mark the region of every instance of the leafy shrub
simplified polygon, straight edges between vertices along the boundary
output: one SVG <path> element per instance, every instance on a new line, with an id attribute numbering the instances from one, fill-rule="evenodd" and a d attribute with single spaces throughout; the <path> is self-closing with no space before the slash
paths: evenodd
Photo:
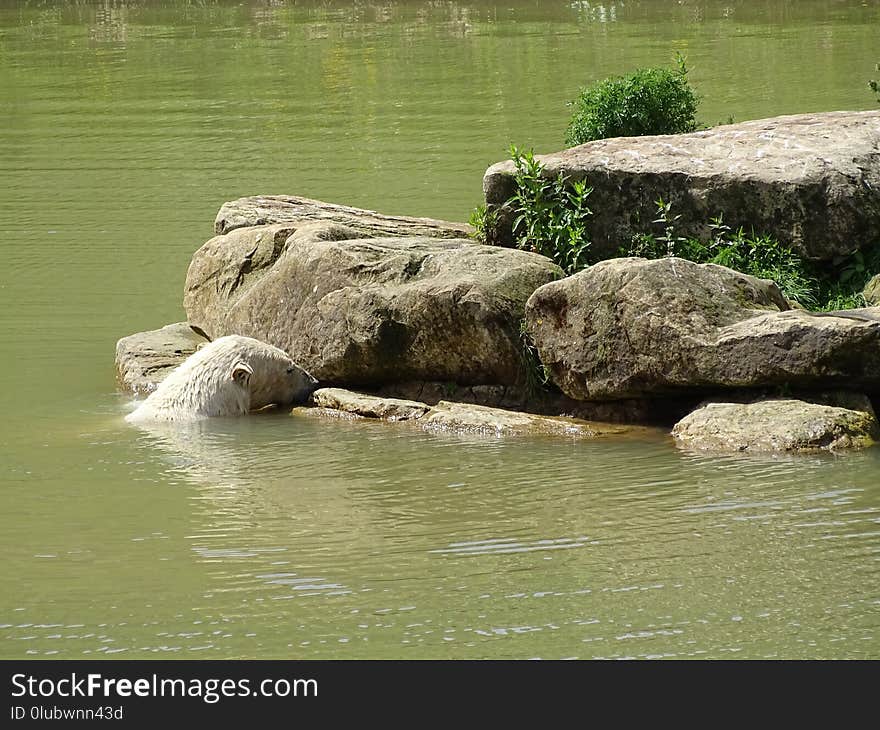
<path id="1" fill-rule="evenodd" d="M 660 235 L 640 234 L 626 247 L 619 252 L 623 255 L 656 258 L 675 255 L 698 263 L 715 263 L 754 276 L 775 281 L 786 297 L 808 308 L 818 306 L 819 283 L 814 276 L 809 263 L 770 236 L 746 235 L 742 227 L 733 233 L 720 216 L 709 222 L 713 238 L 708 242 L 676 236 L 674 225 L 679 216 L 672 216 L 670 204 L 660 199 L 656 201 L 658 217 L 654 222 L 662 228 Z"/>
<path id="2" fill-rule="evenodd" d="M 869 86 L 874 93 L 878 94 L 878 102 L 880 102 L 880 81 L 874 80 L 870 80 L 868 83 Z M 880 71 L 880 64 L 877 63 L 876 70 Z"/>
<path id="3" fill-rule="evenodd" d="M 486 242 L 487 232 L 495 226 L 497 219 L 497 211 L 493 210 L 489 210 L 485 204 L 481 204 L 474 209 L 470 216 L 469 221 L 470 225 L 474 228 L 474 232 L 470 234 L 472 238 L 481 242 Z"/>
<path id="4" fill-rule="evenodd" d="M 846 291 L 840 287 L 832 287 L 826 297 L 818 308 L 819 311 L 835 311 L 862 308 L 868 306 L 866 300 L 861 292 L 856 292 Z"/>
<path id="5" fill-rule="evenodd" d="M 880 273 L 880 242 L 878 244 L 848 256 L 839 256 L 832 261 L 830 271 L 826 265 L 825 270 L 819 278 L 819 309 L 835 310 L 865 307 L 867 303 L 862 293 L 868 283 L 876 273 Z"/>
<path id="6" fill-rule="evenodd" d="M 571 146 L 609 137 L 680 133 L 693 131 L 698 127 L 695 118 L 699 99 L 689 86 L 684 58 L 678 55 L 676 69 L 657 67 L 639 69 L 627 76 L 606 79 L 582 90 L 579 97 L 573 104 L 575 110 L 567 129 L 566 143 Z"/>
<path id="7" fill-rule="evenodd" d="M 593 190 L 583 181 L 570 182 L 561 172 L 556 178 L 543 176 L 544 167 L 534 156 L 533 151 L 521 151 L 514 146 L 510 151 L 515 167 L 514 179 L 517 191 L 508 202 L 514 213 L 513 231 L 517 246 L 522 249 L 533 251 L 552 259 L 570 275 L 588 264 L 587 255 L 590 243 L 586 224 L 592 213 L 586 202 Z"/>
<path id="8" fill-rule="evenodd" d="M 524 318 L 520 324 L 520 378 L 526 393 L 531 400 L 547 389 L 550 382 L 550 376 L 541 361 L 537 348 L 526 330 L 526 324 Z"/>

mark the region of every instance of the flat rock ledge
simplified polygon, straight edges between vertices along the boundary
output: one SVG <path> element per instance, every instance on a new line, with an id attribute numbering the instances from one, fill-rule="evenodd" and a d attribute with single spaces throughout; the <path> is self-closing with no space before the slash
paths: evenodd
<path id="1" fill-rule="evenodd" d="M 134 334 L 120 339 L 117 343 L 115 361 L 118 381 L 125 390 L 138 395 L 145 395 L 155 390 L 158 384 L 201 345 L 208 341 L 198 334 L 185 321 L 167 325 L 158 329 Z"/>
<path id="2" fill-rule="evenodd" d="M 428 218 L 386 215 L 374 211 L 320 201 L 297 196 L 279 195 L 275 196 L 251 196 L 224 203 L 216 217 L 214 226 L 216 235 L 223 235 L 240 228 L 278 224 L 282 224 L 296 228 L 309 223 L 324 223 L 341 225 L 354 230 L 362 237 L 414 236 L 419 237 L 466 238 L 474 231 L 470 225 Z"/>
<path id="3" fill-rule="evenodd" d="M 594 212 L 589 225 L 593 251 L 610 257 L 635 234 L 659 233 L 657 226 L 648 223 L 656 218 L 656 199 L 671 202 L 678 235 L 710 238 L 709 221 L 722 213 L 725 225 L 771 235 L 812 259 L 825 260 L 850 253 L 880 236 L 880 111 L 841 111 L 776 117 L 723 126 L 687 134 L 603 139 L 536 158 L 544 164 L 546 177 L 555 177 L 561 172 L 575 180 L 586 180 L 593 190 L 588 203 Z M 496 225 L 487 232 L 487 243 L 513 245 L 512 224 L 515 214 L 506 204 L 515 191 L 513 162 L 503 161 L 488 168 L 482 184 L 488 209 L 498 213 Z"/>
<path id="4" fill-rule="evenodd" d="M 322 388 L 312 393 L 312 401 L 317 407 L 325 409 L 332 409 L 368 418 L 396 421 L 416 419 L 421 417 L 431 409 L 429 405 L 417 401 L 392 398 L 385 398 L 363 394 L 339 388 Z"/>
<path id="5" fill-rule="evenodd" d="M 632 429 L 628 427 L 565 417 L 544 416 L 466 403 L 442 401 L 433 406 L 419 402 L 358 393 L 338 388 L 326 388 L 317 390 L 312 396 L 313 408 L 297 408 L 292 411 L 293 415 L 417 422 L 426 430 L 456 433 L 504 436 L 535 435 L 546 435 L 576 438 L 588 438 L 629 433 Z"/>
<path id="6" fill-rule="evenodd" d="M 678 446 L 689 449 L 726 452 L 787 453 L 845 450 L 871 446 L 880 434 L 880 428 L 869 400 L 863 396 L 851 396 L 845 407 L 794 399 L 771 399 L 748 403 L 722 402 L 708 402 L 675 425 L 672 434 Z"/>
<path id="7" fill-rule="evenodd" d="M 441 401 L 424 415 L 419 421 L 425 430 L 458 433 L 504 436 L 545 435 L 587 439 L 610 435 L 622 435 L 631 430 L 624 426 L 582 421 L 571 418 L 542 416 L 475 405 Z"/>

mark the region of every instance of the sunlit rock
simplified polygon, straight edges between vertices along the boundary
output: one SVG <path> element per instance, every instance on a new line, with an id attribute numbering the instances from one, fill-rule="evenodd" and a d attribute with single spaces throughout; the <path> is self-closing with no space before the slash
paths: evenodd
<path id="1" fill-rule="evenodd" d="M 427 404 L 416 401 L 368 395 L 339 388 L 322 388 L 312 393 L 312 402 L 320 408 L 337 410 L 365 417 L 393 421 L 417 419 L 426 413 L 430 408 Z"/>
<path id="2" fill-rule="evenodd" d="M 526 300 L 537 288 L 562 276 L 562 272 L 551 260 L 530 252 L 479 245 L 469 240 L 422 237 L 363 238 L 357 231 L 334 224 L 314 224 L 300 228 L 279 246 L 275 228 L 268 228 L 258 241 L 252 228 L 209 240 L 194 256 L 187 275 L 184 304 L 189 320 L 214 337 L 232 333 L 252 336 L 280 347 L 322 382 L 331 385 L 375 386 L 408 380 L 447 381 L 466 385 L 518 383 L 524 377 L 520 331 Z"/>
<path id="3" fill-rule="evenodd" d="M 770 399 L 750 403 L 708 402 L 677 423 L 672 432 L 677 444 L 686 448 L 717 451 L 750 452 L 791 452 L 861 448 L 872 445 L 878 437 L 878 424 L 869 400 L 864 396 L 850 395 L 846 400 L 846 407 L 793 399 Z"/>
<path id="4" fill-rule="evenodd" d="M 594 438 L 607 435 L 628 433 L 627 427 L 568 418 L 543 416 L 476 405 L 441 401 L 419 420 L 425 430 L 446 431 L 456 433 L 472 433 L 494 435 L 549 435 L 576 438 Z"/>
<path id="5" fill-rule="evenodd" d="M 549 178 L 563 172 L 573 180 L 586 179 L 593 190 L 588 202 L 591 209 L 590 234 L 595 253 L 611 257 L 636 234 L 663 232 L 655 224 L 658 198 L 671 203 L 676 235 L 710 238 L 709 221 L 723 213 L 723 222 L 734 230 L 739 227 L 771 235 L 810 258 L 828 260 L 880 239 L 880 111 L 803 114 L 744 122 L 681 135 L 616 138 L 595 141 L 556 153 L 537 156 Z M 482 185 L 489 209 L 500 211 L 496 226 L 489 231 L 487 243 L 513 245 L 511 226 L 515 214 L 504 205 L 514 193 L 513 162 L 505 160 L 488 168 Z"/>
<path id="6" fill-rule="evenodd" d="M 224 203 L 217 215 L 215 222 L 215 233 L 221 235 L 240 228 L 276 224 L 298 227 L 309 224 L 320 223 L 343 225 L 356 231 L 360 237 L 416 236 L 423 237 L 458 238 L 467 237 L 473 230 L 470 225 L 433 219 L 386 215 L 372 211 L 295 196 L 251 196 Z"/>
<path id="7" fill-rule="evenodd" d="M 861 388 L 870 392 L 880 390 L 880 308 L 834 313 L 815 313 L 791 309 L 774 283 L 711 264 L 697 264 L 678 258 L 651 260 L 630 258 L 606 260 L 582 272 L 538 289 L 527 303 L 526 324 L 546 369 L 560 389 L 575 400 L 602 400 L 662 395 L 684 395 L 735 388 L 790 386 L 808 389 Z"/>
<path id="8" fill-rule="evenodd" d="M 119 383 L 127 390 L 137 394 L 147 394 L 155 390 L 158 384 L 200 346 L 208 342 L 204 337 L 194 331 L 187 322 L 166 325 L 159 329 L 134 334 L 120 339 L 116 346 L 116 370 Z"/>

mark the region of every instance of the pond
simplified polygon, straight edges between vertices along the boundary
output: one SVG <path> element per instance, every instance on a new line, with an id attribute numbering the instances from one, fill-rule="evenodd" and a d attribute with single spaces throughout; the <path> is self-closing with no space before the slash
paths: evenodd
<path id="1" fill-rule="evenodd" d="M 182 283 L 191 254 L 212 232 L 213 217 L 223 201 L 257 193 L 289 193 L 401 214 L 464 220 L 481 198 L 481 173 L 514 143 L 544 152 L 562 148 L 569 101 L 586 82 L 686 55 L 705 124 L 790 113 L 877 107 L 867 84 L 879 59 L 880 2 L 852 1 L 512 2 L 502 4 L 447 2 L 204 2 L 0 2 L 0 227 L 4 265 L 0 278 L 0 345 L 4 417 L 0 430 L 0 544 L 5 558 L 0 613 L 0 657 L 363 658 L 880 657 L 880 449 L 838 456 L 762 457 L 699 455 L 678 451 L 666 435 L 595 441 L 454 436 L 424 432 L 412 425 L 329 421 L 278 415 L 215 421 L 189 429 L 138 430 L 121 421 L 129 400 L 116 391 L 112 354 L 118 337 L 182 319 Z"/>

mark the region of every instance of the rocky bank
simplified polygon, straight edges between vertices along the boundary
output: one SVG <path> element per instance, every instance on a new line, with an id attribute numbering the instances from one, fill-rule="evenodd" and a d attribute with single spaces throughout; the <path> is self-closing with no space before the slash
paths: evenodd
<path id="1" fill-rule="evenodd" d="M 720 214 L 733 231 L 740 227 L 771 235 L 811 259 L 824 260 L 853 252 L 860 246 L 880 239 L 880 111 L 803 114 L 749 121 L 686 134 L 597 140 L 556 153 L 537 155 L 547 177 L 555 177 L 561 172 L 573 180 L 586 179 L 593 190 L 588 202 L 594 213 L 590 226 L 593 249 L 605 256 L 613 256 L 634 234 L 650 232 L 658 197 L 672 204 L 678 235 L 709 239 L 709 221 Z M 514 245 L 512 230 L 513 215 L 506 203 L 514 192 L 513 163 L 508 160 L 491 166 L 482 179 L 486 205 L 499 214 L 487 240 L 497 245 Z"/>
<path id="2" fill-rule="evenodd" d="M 633 424 L 663 423 L 682 447 L 726 451 L 791 451 L 863 447 L 878 436 L 869 396 L 880 394 L 880 306 L 834 313 L 812 313 L 792 307 L 775 284 L 722 267 L 677 259 L 608 259 L 568 278 L 550 259 L 510 247 L 511 162 L 491 166 L 483 179 L 487 204 L 500 214 L 486 245 L 475 242 L 467 224 L 391 215 L 292 196 L 257 196 L 224 203 L 215 221 L 215 235 L 193 254 L 182 298 L 188 321 L 124 338 L 117 345 L 117 372 L 124 389 L 144 394 L 205 340 L 232 333 L 252 336 L 282 348 L 321 382 L 308 413 L 406 422 L 426 429 L 514 436 L 529 432 L 587 439 L 633 432 Z M 751 227 L 774 236 L 815 260 L 827 260 L 880 240 L 880 112 L 839 112 L 758 120 L 685 135 L 602 140 L 541 158 L 548 175 L 562 173 L 593 185 L 593 247 L 610 255 L 655 216 L 657 197 L 672 202 L 680 235 L 707 236 L 706 221 L 722 212 L 727 225 Z M 867 303 L 880 304 L 877 279 L 864 290 Z M 820 394 L 836 390 L 834 403 Z"/>

